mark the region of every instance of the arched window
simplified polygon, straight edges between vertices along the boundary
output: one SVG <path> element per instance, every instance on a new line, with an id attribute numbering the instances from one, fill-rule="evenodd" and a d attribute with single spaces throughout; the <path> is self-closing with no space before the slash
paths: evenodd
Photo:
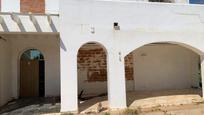
<path id="1" fill-rule="evenodd" d="M 44 58 L 42 54 L 39 50 L 35 49 L 30 49 L 26 51 L 22 54 L 21 59 L 22 60 L 44 60 Z"/>

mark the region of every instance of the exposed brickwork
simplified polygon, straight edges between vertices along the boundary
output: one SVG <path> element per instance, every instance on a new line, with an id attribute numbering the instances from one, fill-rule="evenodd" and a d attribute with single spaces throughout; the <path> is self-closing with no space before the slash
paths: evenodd
<path id="1" fill-rule="evenodd" d="M 21 0 L 20 3 L 20 9 L 22 13 L 26 13 L 30 12 L 35 13 L 45 13 L 45 0 Z"/>
<path id="2" fill-rule="evenodd" d="M 107 81 L 107 70 L 106 55 L 105 51 L 100 46 L 94 45 L 86 45 L 81 48 L 80 49 L 78 53 L 78 67 L 79 71 L 82 70 L 87 70 L 87 77 L 88 82 L 103 81 Z"/>
<path id="3" fill-rule="evenodd" d="M 131 52 L 130 54 L 125 57 L 125 72 L 126 80 L 133 80 L 134 79 L 133 74 L 133 56 Z"/>
<path id="4" fill-rule="evenodd" d="M 89 44 L 89 45 L 87 44 L 80 48 L 79 52 L 78 53 L 78 68 L 79 72 L 82 71 L 87 71 L 87 81 L 90 82 L 94 82 L 99 81 L 104 82 L 102 81 L 107 81 L 107 66 L 106 53 L 103 49 L 103 48 L 97 45 Z M 133 80 L 133 56 L 134 55 L 130 54 L 125 57 L 125 70 L 126 80 Z"/>

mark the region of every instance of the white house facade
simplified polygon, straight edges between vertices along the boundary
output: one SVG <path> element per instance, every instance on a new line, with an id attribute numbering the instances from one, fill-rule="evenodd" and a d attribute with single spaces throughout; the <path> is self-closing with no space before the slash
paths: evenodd
<path id="1" fill-rule="evenodd" d="M 175 89 L 179 89 L 200 88 L 204 94 L 203 84 L 204 80 L 204 8 L 203 1 L 191 1 L 181 0 L 171 1 L 125 0 L 50 0 L 41 1 L 43 8 L 35 10 L 35 6 L 28 12 L 25 0 L 1 0 L 0 29 L 0 105 L 5 105 L 9 100 L 27 97 L 40 97 L 61 96 L 61 112 L 73 112 L 78 111 L 79 94 L 90 95 L 107 94 L 109 109 L 127 108 L 126 91 L 151 91 Z"/>

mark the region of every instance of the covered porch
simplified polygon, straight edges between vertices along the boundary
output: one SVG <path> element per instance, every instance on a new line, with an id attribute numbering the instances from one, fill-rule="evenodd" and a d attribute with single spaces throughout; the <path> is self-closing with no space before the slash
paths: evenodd
<path id="1" fill-rule="evenodd" d="M 33 14 L 13 13 L 7 13 L 1 12 L 0 15 L 0 64 L 0 107 L 6 104 L 10 101 L 21 98 L 30 97 L 35 97 L 60 96 L 60 76 L 59 61 L 60 41 L 59 34 L 57 30 L 58 26 L 56 25 L 58 20 L 58 15 Z M 57 83 L 53 83 L 53 81 L 58 81 Z"/>

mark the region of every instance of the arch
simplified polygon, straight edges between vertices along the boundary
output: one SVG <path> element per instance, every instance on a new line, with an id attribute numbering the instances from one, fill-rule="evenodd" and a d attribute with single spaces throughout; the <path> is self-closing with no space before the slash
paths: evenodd
<path id="1" fill-rule="evenodd" d="M 198 80 L 199 78 L 200 71 L 198 66 L 200 62 L 200 56 L 198 56 L 203 54 L 203 52 L 200 48 L 196 47 L 192 44 L 190 45 L 187 43 L 171 41 L 162 41 L 158 42 L 141 43 L 136 49 L 130 51 L 124 58 L 128 58 L 126 57 L 130 55 L 128 54 L 133 54 L 133 80 L 133 86 L 132 91 L 150 91 L 172 90 L 171 96 L 177 94 L 177 92 L 172 91 L 175 90 L 185 90 L 183 94 L 186 94 L 191 93 L 192 90 L 196 90 L 194 94 L 199 95 L 201 94 L 200 89 L 201 88 L 199 85 L 201 81 Z M 157 44 L 172 44 L 175 46 L 171 47 L 166 47 L 163 49 Z M 129 102 L 128 103 L 128 107 L 134 101 L 138 99 L 134 99 Z M 149 44 L 153 44 L 157 47 L 149 46 L 151 47 L 145 46 Z M 190 88 L 189 92 L 184 89 L 186 88 Z M 148 95 L 144 94 L 148 97 L 148 96 L 151 97 L 151 95 Z M 158 94 L 157 94 L 157 96 L 162 96 Z M 183 93 L 179 93 L 178 92 L 179 95 Z M 127 90 L 127 85 L 126 88 Z"/>
<path id="2" fill-rule="evenodd" d="M 102 96 L 100 95 L 106 96 L 106 95 L 108 91 L 108 83 L 107 60 L 107 51 L 106 49 L 101 43 L 97 42 L 88 42 L 83 44 L 78 48 L 77 57 L 77 67 L 78 75 L 77 73 L 78 79 L 78 101 L 85 100 L 85 102 L 81 104 L 79 104 L 79 111 L 81 112 L 85 110 L 89 107 L 92 106 L 92 101 L 91 103 L 87 101 L 88 105 L 84 103 L 86 103 L 86 95 L 91 98 L 96 96 Z M 107 98 L 108 97 L 100 99 L 99 100 L 98 102 L 95 103 L 103 103 Z M 81 105 L 86 107 L 82 107 L 81 109 Z"/>
<path id="3" fill-rule="evenodd" d="M 204 53 L 201 49 L 197 47 L 192 45 L 192 44 L 182 42 L 176 41 L 152 41 L 150 42 L 142 43 L 135 48 L 130 49 L 126 52 L 124 57 L 133 51 L 144 46 L 149 44 L 162 43 L 168 43 L 182 46 L 183 47 L 184 47 L 193 51 L 199 55 L 202 55 Z"/>
<path id="4" fill-rule="evenodd" d="M 44 51 L 38 48 L 32 47 L 26 47 L 28 48 L 24 48 L 18 53 L 17 57 L 18 55 L 17 59 L 18 57 L 18 60 L 20 60 L 23 53 L 31 49 L 34 49 L 40 51 L 38 52 L 42 52 L 40 53 L 44 55 L 43 56 L 44 60 L 46 60 L 46 56 Z"/>
<path id="5" fill-rule="evenodd" d="M 44 60 L 44 55 L 41 53 L 42 52 L 36 49 L 29 49 L 25 51 L 24 50 L 23 54 L 21 54 L 20 60 Z"/>
<path id="6" fill-rule="evenodd" d="M 77 55 L 79 50 L 79 49 L 85 45 L 90 43 L 94 43 L 102 47 L 103 49 L 106 53 L 107 55 L 108 53 L 108 51 L 106 47 L 105 48 L 105 44 L 104 46 L 101 42 L 95 41 L 89 41 L 81 44 L 80 45 L 77 49 Z"/>
<path id="7" fill-rule="evenodd" d="M 30 48 L 32 49 L 28 49 L 21 53 L 19 60 L 19 76 L 20 80 L 19 85 L 19 96 L 22 97 L 44 97 L 45 93 L 45 65 L 44 56 L 42 52 L 36 49 Z"/>

